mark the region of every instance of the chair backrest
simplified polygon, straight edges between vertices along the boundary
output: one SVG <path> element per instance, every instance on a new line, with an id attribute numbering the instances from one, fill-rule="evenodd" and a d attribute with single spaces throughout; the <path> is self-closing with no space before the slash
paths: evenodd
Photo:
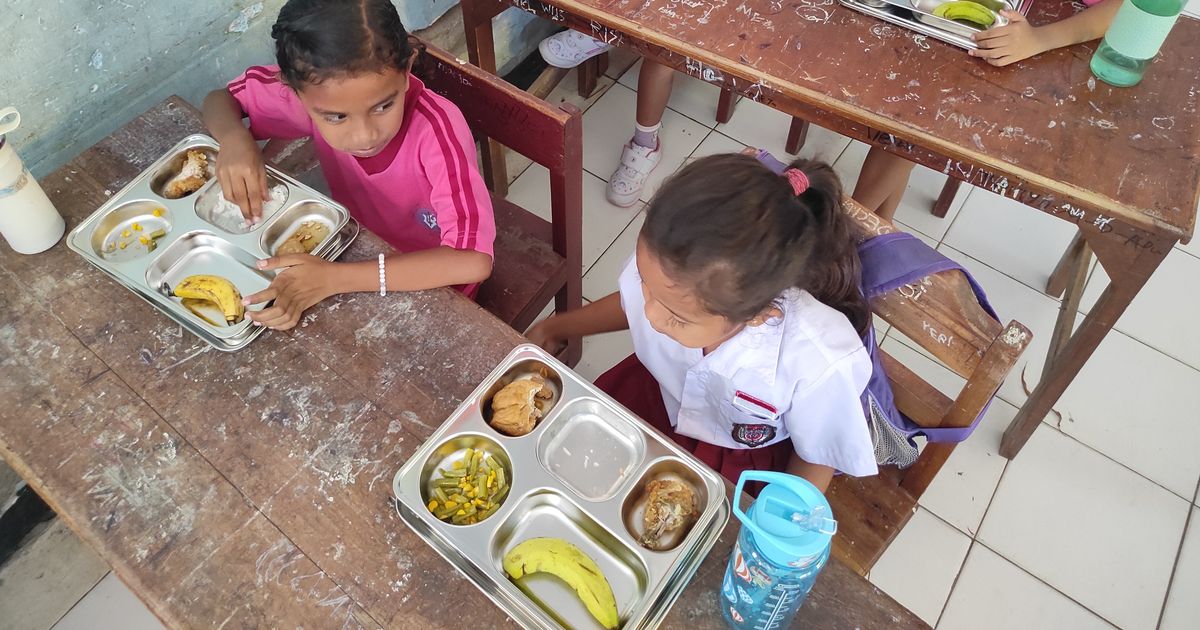
<path id="1" fill-rule="evenodd" d="M 967 381 L 957 398 L 952 400 L 887 354 L 883 358 L 898 410 L 923 427 L 967 427 L 982 412 L 1011 370 L 1033 335 L 1019 322 L 1011 321 L 1006 325 L 996 321 L 979 304 L 965 276 L 958 272 L 945 272 L 930 275 L 919 281 L 873 299 L 871 305 L 874 314 L 914 341 Z M 922 494 L 953 450 L 954 444 L 928 443 L 915 464 L 893 476 L 914 499 Z M 842 205 L 863 239 L 896 231 L 896 227 L 850 199 Z"/>

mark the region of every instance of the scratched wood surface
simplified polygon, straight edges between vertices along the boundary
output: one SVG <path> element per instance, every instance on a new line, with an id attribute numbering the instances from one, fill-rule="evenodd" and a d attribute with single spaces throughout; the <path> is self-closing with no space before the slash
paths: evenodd
<path id="1" fill-rule="evenodd" d="M 1145 229 L 1160 229 L 1185 240 L 1192 232 L 1200 186 L 1200 116 L 1196 115 L 1200 78 L 1200 21 L 1183 16 L 1139 87 L 1118 89 L 1092 79 L 1088 65 L 1095 43 L 1050 52 L 1005 68 L 994 68 L 950 46 L 826 0 L 513 0 L 511 4 L 617 44 L 627 44 L 707 81 L 731 83 L 735 90 L 834 129 L 881 145 L 954 176 L 1050 212 L 1070 212 L 1070 206 L 1088 208 L 1087 222 L 1113 217 Z M 1062 18 L 1081 7 L 1066 1 L 1035 2 L 1030 22 L 1042 24 Z"/>
<path id="2" fill-rule="evenodd" d="M 521 337 L 474 304 L 447 290 L 388 296 L 361 294 L 332 299 L 313 309 L 291 335 L 271 331 L 234 355 L 213 351 L 60 244 L 36 257 L 0 252 L 0 452 L 158 615 L 170 627 L 458 627 L 466 618 L 479 627 L 513 626 L 503 613 L 398 520 L 390 493 L 391 476 Z M 139 117 L 41 182 L 72 228 L 182 136 L 202 130 L 197 111 L 174 97 Z M 914 616 L 845 567 L 835 562 L 824 574 L 801 618 L 819 628 L 926 627 Z M 715 592 L 737 527 L 731 525 L 673 611 L 667 627 L 719 628 Z M 385 245 L 365 232 L 345 257 L 370 258 Z"/>

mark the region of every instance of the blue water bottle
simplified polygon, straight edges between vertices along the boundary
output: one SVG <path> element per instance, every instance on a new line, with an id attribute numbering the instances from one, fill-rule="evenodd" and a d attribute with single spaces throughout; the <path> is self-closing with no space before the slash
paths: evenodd
<path id="1" fill-rule="evenodd" d="M 733 512 L 743 525 L 724 577 L 721 590 L 721 611 L 730 629 L 771 630 L 789 627 L 791 620 L 807 596 L 829 556 L 832 536 L 837 526 L 828 503 L 822 493 L 807 480 L 783 473 L 746 471 L 739 478 L 733 501 Z M 760 481 L 768 483 L 747 511 L 740 508 L 744 484 L 748 481 Z"/>

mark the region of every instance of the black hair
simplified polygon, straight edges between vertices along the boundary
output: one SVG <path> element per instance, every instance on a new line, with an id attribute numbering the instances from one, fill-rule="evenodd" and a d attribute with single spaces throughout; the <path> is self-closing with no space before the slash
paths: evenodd
<path id="1" fill-rule="evenodd" d="M 407 69 L 415 48 L 400 19 L 398 12 L 390 0 L 288 0 L 281 9 L 271 33 L 276 45 L 276 56 L 283 80 L 295 89 L 333 77 L 394 69 L 403 72 Z"/>
<path id="2" fill-rule="evenodd" d="M 841 209 L 843 192 L 839 179 L 828 164 L 800 159 L 792 164 L 809 178 L 809 188 L 797 196 L 788 179 L 773 172 L 750 154 L 725 154 L 699 158 L 665 181 L 649 203 L 641 237 L 672 277 L 691 285 L 704 309 L 738 323 L 748 321 L 770 306 L 790 286 L 808 291 L 818 300 L 844 313 L 861 335 L 870 323 L 869 307 L 860 290 L 861 266 L 849 217 Z"/>

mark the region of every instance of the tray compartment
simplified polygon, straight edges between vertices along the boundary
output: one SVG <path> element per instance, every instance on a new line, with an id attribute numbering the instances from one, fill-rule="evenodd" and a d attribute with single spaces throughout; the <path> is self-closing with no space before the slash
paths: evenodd
<path id="1" fill-rule="evenodd" d="M 623 418 L 617 410 L 594 398 L 579 398 L 567 404 L 539 438 L 538 456 L 543 466 L 561 482 L 583 498 L 594 501 L 601 501 L 611 498 L 636 471 L 644 457 L 646 446 L 642 432 Z"/>
<path id="2" fill-rule="evenodd" d="M 641 603 L 646 594 L 648 581 L 647 567 L 636 551 L 624 544 L 577 505 L 559 491 L 548 489 L 525 496 L 495 532 L 491 547 L 492 565 L 499 574 L 507 578 L 503 568 L 503 558 L 512 549 L 525 540 L 541 537 L 561 538 L 572 544 L 595 561 L 612 588 L 622 622 L 627 620 L 630 612 Z M 603 628 L 591 615 L 573 590 L 559 578 L 546 573 L 536 573 L 511 582 L 544 611 L 564 627 L 578 629 Z"/>
<path id="3" fill-rule="evenodd" d="M 328 231 L 328 236 L 313 248 L 312 252 L 320 252 L 336 235 L 344 219 L 338 210 L 319 201 L 311 200 L 292 205 L 267 224 L 260 238 L 260 246 L 262 250 L 274 256 L 281 245 L 289 238 L 306 222 L 315 222 L 324 225 Z"/>
<path id="4" fill-rule="evenodd" d="M 259 270 L 255 267 L 258 258 L 210 232 L 197 231 L 184 234 L 161 253 L 149 266 L 145 275 L 146 283 L 151 290 L 166 294 L 162 287 L 173 287 L 186 277 L 197 274 L 210 274 L 224 277 L 232 282 L 244 297 L 265 289 L 274 277 L 273 272 Z M 248 318 L 235 325 L 226 325 L 221 318 L 209 319 L 197 315 L 183 306 L 179 297 L 168 296 L 174 311 L 223 336 L 235 333 L 249 325 Z M 262 310 L 263 304 L 248 306 L 247 310 Z"/>
<path id="5" fill-rule="evenodd" d="M 219 183 L 214 183 L 201 191 L 195 202 L 195 213 L 199 218 L 224 232 L 235 235 L 245 234 L 257 228 L 260 224 L 247 224 L 238 206 L 224 198 L 222 189 Z M 263 202 L 263 221 L 269 220 L 273 216 L 283 207 L 289 197 L 288 186 L 272 175 L 267 174 L 267 185 L 271 196 L 270 200 Z"/>
<path id="6" fill-rule="evenodd" d="M 649 496 L 647 486 L 651 481 L 671 479 L 682 482 L 690 486 L 695 494 L 695 504 L 699 513 L 709 504 L 708 488 L 695 470 L 682 460 L 672 457 L 665 457 L 651 463 L 636 483 L 627 494 L 622 505 L 622 519 L 628 532 L 640 545 L 645 531 L 643 519 Z M 696 524 L 699 514 L 696 514 L 682 527 L 661 537 L 656 547 L 642 546 L 653 551 L 667 551 L 675 549 L 684 541 Z"/>
<path id="7" fill-rule="evenodd" d="M 169 234 L 172 228 L 170 209 L 159 202 L 145 200 L 134 200 L 120 205 L 106 212 L 96 223 L 91 233 L 90 243 L 95 254 L 104 260 L 116 263 L 140 259 L 148 254 L 162 242 L 162 238 L 150 240 L 149 235 L 158 230 L 162 230 Z"/>
<path id="8" fill-rule="evenodd" d="M 549 399 L 541 399 L 541 415 L 530 434 L 537 431 L 538 427 L 543 425 L 557 405 L 562 395 L 563 387 L 563 380 L 557 369 L 545 362 L 535 359 L 528 359 L 516 363 L 488 387 L 480 402 L 481 413 L 485 422 L 490 425 L 493 413 L 491 403 L 496 393 L 515 380 L 540 376 L 545 379 L 545 387 L 549 388 L 551 395 Z M 513 438 L 501 433 L 493 428 L 496 433 L 506 438 Z"/>
<path id="9" fill-rule="evenodd" d="M 214 180 L 216 173 L 216 166 L 217 150 L 215 146 L 200 144 L 180 148 L 170 159 L 153 174 L 150 180 L 151 190 L 157 195 L 165 199 L 164 189 L 169 180 L 180 172 L 186 160 L 189 151 L 199 151 L 207 157 L 206 171 L 205 176 L 207 181 Z M 193 192 L 179 197 L 177 199 L 185 198 L 197 193 Z"/>
<path id="10" fill-rule="evenodd" d="M 437 470 L 452 470 L 455 462 L 463 460 L 468 448 L 481 451 L 497 460 L 503 469 L 509 488 L 513 485 L 513 467 L 507 451 L 493 439 L 479 434 L 465 433 L 453 436 L 437 447 L 428 457 L 423 465 L 419 481 L 422 501 L 426 511 L 429 503 L 434 497 L 435 481 L 442 476 Z M 474 527 L 489 521 L 495 514 L 482 521 L 469 525 L 463 525 L 441 521 L 454 527 Z M 498 503 L 501 507 L 512 495 L 510 494 Z"/>

